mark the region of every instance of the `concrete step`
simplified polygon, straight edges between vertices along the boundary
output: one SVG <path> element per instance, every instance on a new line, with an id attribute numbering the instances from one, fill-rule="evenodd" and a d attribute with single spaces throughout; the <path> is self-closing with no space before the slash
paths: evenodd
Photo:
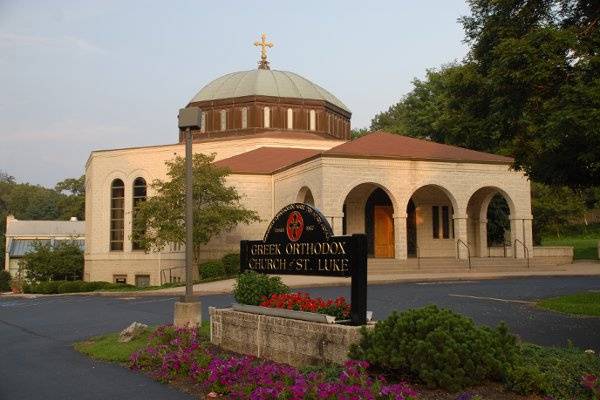
<path id="1" fill-rule="evenodd" d="M 510 257 L 485 257 L 483 258 L 472 258 L 470 270 L 467 260 L 458 260 L 455 258 L 422 258 L 418 260 L 413 258 L 403 261 L 392 259 L 369 259 L 369 274 L 379 275 L 403 273 L 462 273 L 470 271 L 485 272 L 515 272 L 531 270 L 534 271 L 556 271 L 565 270 L 564 266 L 558 266 L 549 259 L 530 259 L 528 264 L 526 259 L 517 259 Z"/>

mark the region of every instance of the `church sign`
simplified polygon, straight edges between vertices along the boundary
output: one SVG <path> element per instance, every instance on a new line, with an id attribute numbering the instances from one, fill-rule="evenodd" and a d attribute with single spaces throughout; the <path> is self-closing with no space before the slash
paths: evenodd
<path id="1" fill-rule="evenodd" d="M 317 210 L 309 205 L 301 203 L 293 203 L 280 210 L 271 222 L 262 240 L 240 242 L 241 273 L 248 270 L 266 274 L 281 274 L 350 277 L 352 278 L 351 304 L 352 308 L 351 315 L 352 323 L 356 325 L 366 324 L 367 255 L 367 242 L 365 234 L 346 236 L 334 236 L 331 226 L 323 215 Z"/>

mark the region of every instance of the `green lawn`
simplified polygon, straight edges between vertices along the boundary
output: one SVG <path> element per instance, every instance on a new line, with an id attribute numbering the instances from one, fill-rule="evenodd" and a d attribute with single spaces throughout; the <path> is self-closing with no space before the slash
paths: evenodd
<path id="1" fill-rule="evenodd" d="M 94 359 L 111 362 L 124 363 L 128 362 L 132 353 L 147 345 L 148 339 L 150 332 L 146 332 L 139 337 L 127 343 L 122 343 L 118 341 L 119 334 L 118 332 L 91 338 L 85 341 L 75 343 L 74 347 L 78 351 Z"/>
<path id="2" fill-rule="evenodd" d="M 558 238 L 557 235 L 547 235 L 542 238 L 542 245 L 547 246 L 574 246 L 574 259 L 598 259 L 598 252 L 597 247 L 600 240 L 600 224 L 594 223 L 587 226 L 583 225 L 577 225 L 565 226 Z"/>
<path id="3" fill-rule="evenodd" d="M 542 308 L 569 314 L 591 316 L 600 316 L 600 292 L 584 292 L 580 293 L 552 298 L 543 299 L 537 302 L 537 305 Z"/>
<path id="4" fill-rule="evenodd" d="M 103 361 L 121 363 L 127 363 L 130 359 L 131 354 L 144 347 L 148 344 L 148 337 L 155 328 L 151 326 L 148 331 L 132 341 L 125 343 L 118 342 L 119 332 L 112 333 L 91 338 L 87 340 L 75 343 L 74 349 L 94 359 Z M 200 334 L 207 340 L 209 340 L 210 330 L 210 325 L 209 321 L 204 321 L 200 329 Z"/>

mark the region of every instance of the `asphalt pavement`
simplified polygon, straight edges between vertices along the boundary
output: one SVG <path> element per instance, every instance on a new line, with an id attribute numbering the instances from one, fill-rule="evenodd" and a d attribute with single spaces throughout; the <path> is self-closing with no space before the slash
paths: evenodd
<path id="1" fill-rule="evenodd" d="M 81 296 L 52 296 L 33 299 L 0 298 L 0 399 L 187 399 L 189 396 L 118 365 L 94 361 L 73 350 L 73 343 L 94 336 L 123 329 L 133 321 L 154 325 L 171 322 L 175 297 L 136 297 L 124 295 L 119 297 Z M 494 326 L 503 321 L 523 340 L 544 345 L 565 346 L 570 341 L 579 348 L 600 351 L 600 318 L 574 317 L 535 308 L 532 302 L 536 299 L 588 290 L 600 291 L 600 277 L 537 277 L 527 278 L 474 281 L 408 283 L 368 286 L 368 309 L 373 310 L 377 319 L 383 319 L 393 311 L 435 304 L 452 309 L 472 318 L 478 323 Z M 232 304 L 231 295 L 200 296 L 205 317 L 209 306 L 223 307 Z M 303 289 L 313 295 L 328 297 L 349 296 L 349 287 Z"/>

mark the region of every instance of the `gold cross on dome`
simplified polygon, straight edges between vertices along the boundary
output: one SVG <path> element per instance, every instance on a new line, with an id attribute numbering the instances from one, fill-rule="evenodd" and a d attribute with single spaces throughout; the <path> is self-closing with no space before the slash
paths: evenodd
<path id="1" fill-rule="evenodd" d="M 259 69 L 270 69 L 269 67 L 269 63 L 267 60 L 267 53 L 266 49 L 267 47 L 271 48 L 274 46 L 273 43 L 269 42 L 266 41 L 266 34 L 262 32 L 261 38 L 261 42 L 257 41 L 253 44 L 256 46 L 260 46 L 261 48 L 261 60 L 259 63 Z"/>

